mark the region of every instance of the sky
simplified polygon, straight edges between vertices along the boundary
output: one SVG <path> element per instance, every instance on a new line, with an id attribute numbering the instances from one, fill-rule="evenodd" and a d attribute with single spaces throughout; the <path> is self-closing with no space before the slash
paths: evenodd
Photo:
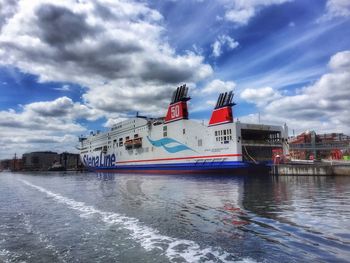
<path id="1" fill-rule="evenodd" d="M 350 0 L 174 0 L 132 1 L 104 0 L 87 1 L 83 0 L 0 0 L 0 160 L 36 150 L 69 151 L 74 152 L 78 136 L 88 134 L 92 130 L 106 130 L 119 121 L 135 116 L 136 112 L 153 117 L 164 116 L 173 90 L 184 83 L 189 86 L 192 99 L 189 104 L 190 119 L 208 120 L 220 92 L 234 90 L 234 117 L 242 122 L 259 122 L 279 125 L 288 124 L 290 135 L 313 129 L 318 133 L 339 132 L 350 134 Z"/>

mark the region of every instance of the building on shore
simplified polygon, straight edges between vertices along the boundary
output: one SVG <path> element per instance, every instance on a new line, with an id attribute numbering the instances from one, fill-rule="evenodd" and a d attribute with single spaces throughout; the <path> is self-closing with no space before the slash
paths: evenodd
<path id="1" fill-rule="evenodd" d="M 82 165 L 79 154 L 70 153 L 66 152 L 64 152 L 59 155 L 60 157 L 60 163 L 64 169 L 69 170 L 74 170 L 81 169 Z"/>
<path id="2" fill-rule="evenodd" d="M 37 151 L 39 152 L 24 153 L 22 157 L 24 170 L 48 170 L 54 164 L 58 162 L 59 162 L 60 158 L 59 154 L 55 152 L 47 151 Z"/>
<path id="3" fill-rule="evenodd" d="M 6 170 L 9 171 L 40 171 L 55 170 L 59 171 L 70 170 L 82 170 L 83 166 L 80 159 L 80 155 L 72 153 L 64 152 L 60 154 L 56 152 L 48 151 L 37 151 L 23 154 L 22 159 L 17 158 L 16 153 L 13 159 L 8 159 L 0 160 L 0 171 Z"/>
<path id="4" fill-rule="evenodd" d="M 12 158 L 14 159 L 10 159 L 0 160 L 0 171 L 5 170 L 15 171 L 19 171 L 23 169 L 23 164 L 22 159 Z"/>

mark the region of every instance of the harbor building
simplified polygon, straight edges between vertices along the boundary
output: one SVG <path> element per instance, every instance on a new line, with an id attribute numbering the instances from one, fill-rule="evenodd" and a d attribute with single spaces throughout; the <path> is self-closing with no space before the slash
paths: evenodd
<path id="1" fill-rule="evenodd" d="M 55 152 L 47 151 L 40 151 L 36 152 L 26 153 L 22 155 L 23 164 L 23 168 L 26 170 L 48 170 L 54 164 L 58 162 L 59 162 L 60 158 L 59 154 Z"/>
<path id="2" fill-rule="evenodd" d="M 22 159 L 12 158 L 14 159 L 10 159 L 0 160 L 0 171 L 5 170 L 15 171 L 19 171 L 23 169 L 23 164 Z"/>
<path id="3" fill-rule="evenodd" d="M 80 168 L 82 165 L 79 154 L 70 153 L 66 152 L 62 152 L 64 153 L 59 154 L 60 163 L 64 169 L 69 170 L 74 170 Z"/>

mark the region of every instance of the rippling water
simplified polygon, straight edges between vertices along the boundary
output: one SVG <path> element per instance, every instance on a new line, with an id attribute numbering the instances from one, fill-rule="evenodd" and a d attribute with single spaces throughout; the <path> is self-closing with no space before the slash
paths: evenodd
<path id="1" fill-rule="evenodd" d="M 25 174 L 0 173 L 0 262 L 267 262 L 347 262 L 350 258 L 350 177 L 295 177 L 179 176 L 163 176 L 141 175 L 53 173 Z"/>

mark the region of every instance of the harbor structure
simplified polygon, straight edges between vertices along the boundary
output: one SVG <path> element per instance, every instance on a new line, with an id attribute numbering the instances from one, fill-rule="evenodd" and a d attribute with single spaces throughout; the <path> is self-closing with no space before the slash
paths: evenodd
<path id="1" fill-rule="evenodd" d="M 286 163 L 278 164 L 273 165 L 271 172 L 272 175 L 279 175 L 283 176 L 286 175 L 299 176 L 297 175 L 304 176 L 350 176 L 350 162 L 346 161 L 325 161 L 321 162 L 307 161 L 295 161 Z"/>
<path id="2" fill-rule="evenodd" d="M 187 102 L 191 99 L 188 95 L 188 87 L 184 85 L 177 88 L 172 95 L 168 109 L 165 117 L 153 118 L 138 115 L 133 118 L 115 124 L 109 131 L 93 133 L 89 136 L 79 138 L 80 143 L 79 147 L 82 161 L 85 166 L 92 170 L 100 171 L 166 173 L 181 172 L 187 173 L 200 172 L 236 172 L 240 173 L 257 169 L 260 173 L 271 164 L 273 150 L 279 149 L 282 153 L 286 154 L 288 150 L 287 140 L 288 136 L 287 126 L 277 126 L 262 124 L 250 124 L 234 121 L 232 107 L 235 105 L 232 92 L 221 93 L 212 112 L 208 125 L 190 119 Z"/>
<path id="3" fill-rule="evenodd" d="M 291 159 L 300 159 L 304 160 L 309 159 L 320 159 L 346 160 L 350 160 L 350 136 L 346 135 L 342 133 L 332 133 L 318 134 L 314 131 L 307 131 L 289 139 L 289 151 Z"/>

